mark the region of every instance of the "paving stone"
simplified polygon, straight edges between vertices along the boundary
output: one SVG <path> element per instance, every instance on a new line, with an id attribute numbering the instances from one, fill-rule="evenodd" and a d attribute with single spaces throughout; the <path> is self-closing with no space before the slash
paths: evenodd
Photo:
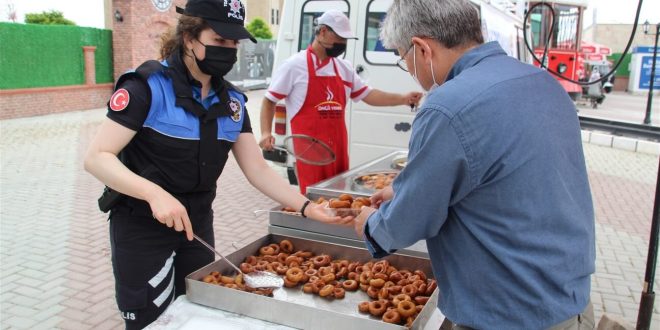
<path id="1" fill-rule="evenodd" d="M 15 305 L 15 306 L 8 308 L 6 312 L 9 314 L 16 315 L 22 317 L 28 317 L 36 313 L 35 309 L 22 306 L 18 305 Z"/>
<path id="2" fill-rule="evenodd" d="M 3 329 L 6 328 L 25 329 L 29 329 L 33 327 L 37 322 L 36 321 L 26 317 L 10 316 L 12 317 L 8 317 L 5 321 L 3 318 L 2 325 Z"/>
<path id="3" fill-rule="evenodd" d="M 51 304 L 43 309 L 37 313 L 31 316 L 34 319 L 40 322 L 47 322 L 53 319 L 57 320 L 59 323 L 59 319 L 57 316 L 59 313 L 66 309 L 66 307 L 61 305 L 55 305 Z"/>
<path id="4" fill-rule="evenodd" d="M 41 321 L 33 326 L 31 330 L 48 330 L 57 329 L 57 325 L 61 322 L 61 319 L 57 317 L 52 317 L 44 321 Z"/>

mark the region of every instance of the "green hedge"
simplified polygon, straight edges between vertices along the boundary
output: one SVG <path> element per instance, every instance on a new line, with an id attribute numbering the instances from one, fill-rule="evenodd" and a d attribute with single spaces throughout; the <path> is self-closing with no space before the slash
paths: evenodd
<path id="1" fill-rule="evenodd" d="M 631 55 L 632 54 L 628 53 L 620 65 L 617 69 L 615 76 L 618 77 L 629 77 L 630 75 L 630 71 L 629 66 L 631 59 Z M 614 66 L 621 57 L 622 53 L 614 53 L 610 56 L 608 56 L 608 60 L 613 62 L 612 66 L 613 64 Z"/>
<path id="2" fill-rule="evenodd" d="M 84 63 L 83 46 L 96 46 L 95 57 L 96 83 L 103 83 L 113 82 L 112 41 L 112 31 L 101 29 L 73 26 L 6 23 L 0 21 L 0 89 L 9 89 L 74 85 L 84 84 Z"/>

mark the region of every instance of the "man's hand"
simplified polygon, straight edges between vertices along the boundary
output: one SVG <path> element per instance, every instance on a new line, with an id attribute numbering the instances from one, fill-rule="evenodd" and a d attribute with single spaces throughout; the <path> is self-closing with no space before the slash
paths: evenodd
<path id="1" fill-rule="evenodd" d="M 418 92 L 410 92 L 402 95 L 403 100 L 402 103 L 403 105 L 416 106 L 418 105 L 420 100 L 423 95 L 422 93 Z"/>
<path id="2" fill-rule="evenodd" d="M 376 209 L 371 207 L 363 206 L 361 209 L 361 213 L 356 217 L 353 223 L 354 225 L 354 229 L 358 237 L 358 238 L 363 239 L 364 233 L 364 227 L 367 220 L 372 213 L 376 211 Z"/>
<path id="3" fill-rule="evenodd" d="M 262 133 L 262 137 L 259 143 L 259 146 L 264 150 L 269 151 L 273 150 L 273 146 L 275 143 L 275 138 L 269 133 Z"/>
<path id="4" fill-rule="evenodd" d="M 177 199 L 164 190 L 160 189 L 146 202 L 148 202 L 152 211 L 154 219 L 155 219 L 171 228 L 174 227 L 175 230 L 180 232 L 185 230 L 188 240 L 193 241 L 193 231 L 191 223 L 185 207 Z"/>
<path id="5" fill-rule="evenodd" d="M 389 186 L 378 191 L 370 197 L 371 204 L 377 208 L 379 208 L 382 203 L 386 201 L 390 200 L 393 198 L 394 194 L 393 187 Z"/>

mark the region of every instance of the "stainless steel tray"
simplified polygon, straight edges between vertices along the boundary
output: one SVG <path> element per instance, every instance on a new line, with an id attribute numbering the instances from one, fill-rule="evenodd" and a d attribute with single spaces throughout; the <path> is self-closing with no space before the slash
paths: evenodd
<path id="1" fill-rule="evenodd" d="M 358 238 L 352 226 L 345 226 L 326 224 L 296 215 L 279 213 L 269 213 L 269 233 L 297 237 L 310 240 L 316 240 L 362 248 L 365 245 L 363 239 Z M 428 259 L 428 251 L 425 241 L 420 241 L 407 248 L 398 251 L 399 253 Z M 278 211 L 283 207 L 273 207 L 271 210 Z"/>
<path id="2" fill-rule="evenodd" d="M 322 196 L 338 196 L 339 194 L 346 193 L 356 196 L 369 196 L 373 194 L 374 190 L 355 185 L 353 180 L 357 174 L 369 172 L 390 171 L 399 171 L 395 164 L 396 159 L 407 158 L 408 151 L 396 151 L 382 157 L 356 167 L 331 178 L 308 187 L 307 188 L 307 194 L 309 198 L 315 199 Z"/>
<path id="3" fill-rule="evenodd" d="M 224 273 L 230 273 L 232 269 L 219 259 L 186 277 L 187 298 L 192 302 L 255 318 L 302 329 L 327 329 L 358 330 L 369 329 L 402 330 L 408 328 L 398 325 L 388 324 L 377 318 L 358 312 L 357 307 L 359 302 L 370 300 L 364 291 L 346 292 L 345 298 L 340 300 L 328 300 L 315 295 L 303 293 L 300 287 L 290 289 L 286 288 L 275 289 L 273 297 L 266 297 L 201 282 L 203 277 L 213 271 Z M 245 247 L 227 256 L 232 262 L 239 263 L 248 256 L 256 254 L 261 246 L 287 239 L 293 243 L 296 250 L 308 250 L 317 254 L 326 253 L 337 259 L 343 258 L 363 262 L 373 259 L 365 249 L 344 245 L 302 239 L 295 237 L 269 234 L 256 240 Z M 430 263 L 428 259 L 395 254 L 385 258 L 398 268 L 419 269 L 432 276 Z M 423 329 L 437 306 L 437 289 L 413 323 L 412 329 Z"/>
<path id="4" fill-rule="evenodd" d="M 343 226 L 327 224 L 299 216 L 280 213 L 270 213 L 269 217 L 269 221 L 271 225 L 283 227 L 294 228 L 301 230 L 326 234 L 327 235 L 338 236 L 356 240 L 359 240 L 352 226 Z M 276 207 L 272 209 L 276 211 L 281 209 L 281 207 Z"/>

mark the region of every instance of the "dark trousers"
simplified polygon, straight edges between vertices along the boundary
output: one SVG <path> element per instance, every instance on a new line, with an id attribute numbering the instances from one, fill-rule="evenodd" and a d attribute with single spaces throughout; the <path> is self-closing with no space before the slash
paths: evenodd
<path id="1" fill-rule="evenodd" d="M 160 223 L 152 217 L 118 213 L 112 213 L 110 221 L 110 234 L 113 270 L 115 278 L 116 299 L 121 316 L 125 321 L 126 329 L 142 329 L 154 321 L 176 297 L 185 293 L 185 276 L 213 261 L 215 255 L 195 240 L 189 242 L 183 232 L 179 232 Z M 214 241 L 211 210 L 206 216 L 191 217 L 193 229 L 196 234 L 213 245 Z"/>

